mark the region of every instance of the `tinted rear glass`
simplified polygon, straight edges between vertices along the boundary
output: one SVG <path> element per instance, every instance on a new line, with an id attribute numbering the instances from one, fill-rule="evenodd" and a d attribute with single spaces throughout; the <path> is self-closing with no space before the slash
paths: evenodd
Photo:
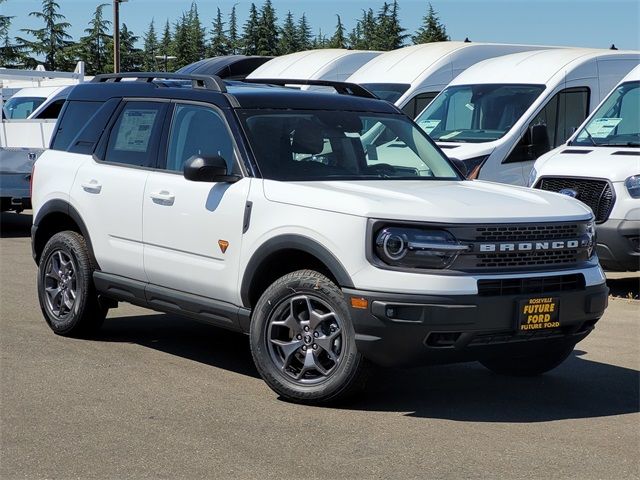
<path id="1" fill-rule="evenodd" d="M 90 119 L 101 106 L 103 102 L 75 101 L 69 101 L 62 116 L 58 121 L 56 133 L 52 143 L 51 148 L 57 150 L 67 150 L 73 140 Z"/>

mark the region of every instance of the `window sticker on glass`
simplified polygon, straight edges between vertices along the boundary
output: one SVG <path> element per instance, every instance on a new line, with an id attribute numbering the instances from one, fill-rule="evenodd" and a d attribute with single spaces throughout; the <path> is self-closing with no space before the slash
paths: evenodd
<path id="1" fill-rule="evenodd" d="M 428 119 L 426 120 L 422 120 L 419 124 L 422 129 L 428 134 L 430 134 L 441 122 L 441 120 L 433 119 Z"/>
<path id="2" fill-rule="evenodd" d="M 470 103 L 466 103 L 465 106 L 468 109 L 472 111 L 475 109 L 474 105 Z"/>
<path id="3" fill-rule="evenodd" d="M 124 112 L 115 143 L 115 150 L 135 152 L 146 152 L 151 134 L 153 125 L 157 114 L 157 110 L 142 110 L 130 110 Z"/>
<path id="4" fill-rule="evenodd" d="M 588 132 L 594 138 L 607 138 L 610 134 L 623 119 L 621 118 L 597 118 L 592 121 L 588 128 Z"/>
<path id="5" fill-rule="evenodd" d="M 441 135 L 439 138 L 439 140 L 445 139 L 450 139 L 458 135 L 463 131 L 458 130 L 449 133 L 445 135 Z"/>

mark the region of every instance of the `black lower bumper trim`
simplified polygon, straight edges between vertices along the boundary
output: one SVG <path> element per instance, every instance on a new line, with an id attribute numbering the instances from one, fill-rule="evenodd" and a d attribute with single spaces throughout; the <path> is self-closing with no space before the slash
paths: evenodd
<path id="1" fill-rule="evenodd" d="M 600 262 L 604 269 L 616 271 L 636 271 L 640 270 L 640 221 L 636 220 L 620 220 L 611 219 L 597 226 L 597 252 Z"/>
<path id="2" fill-rule="evenodd" d="M 521 333 L 517 331 L 518 307 L 520 301 L 537 295 L 508 295 L 485 297 L 474 295 L 440 295 L 436 296 L 393 294 L 344 289 L 348 302 L 352 297 L 368 299 L 368 309 L 351 308 L 351 316 L 355 327 L 357 348 L 370 360 L 383 366 L 409 365 L 477 360 L 488 357 L 545 348 L 551 344 L 568 343 L 575 344 L 587 336 L 603 313 L 608 303 L 608 289 L 605 283 L 570 292 L 559 292 L 547 295 L 559 298 L 559 328 L 540 331 Z"/>

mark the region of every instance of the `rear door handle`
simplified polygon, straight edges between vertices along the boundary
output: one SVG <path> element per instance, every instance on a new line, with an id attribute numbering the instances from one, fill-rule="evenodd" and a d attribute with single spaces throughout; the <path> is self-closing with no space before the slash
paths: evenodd
<path id="1" fill-rule="evenodd" d="M 82 183 L 81 185 L 84 190 L 89 193 L 99 194 L 101 191 L 102 186 L 97 180 L 93 179 L 88 182 Z"/>
<path id="2" fill-rule="evenodd" d="M 165 190 L 160 190 L 162 191 L 154 192 L 150 193 L 150 197 L 154 203 L 161 205 L 169 206 L 173 205 L 175 200 L 175 196 L 170 192 Z"/>

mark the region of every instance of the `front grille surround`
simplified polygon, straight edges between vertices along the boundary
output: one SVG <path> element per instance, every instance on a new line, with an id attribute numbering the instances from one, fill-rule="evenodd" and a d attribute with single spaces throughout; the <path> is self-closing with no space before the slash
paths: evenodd
<path id="1" fill-rule="evenodd" d="M 536 184 L 534 188 L 557 193 L 564 189 L 571 189 L 577 192 L 576 199 L 581 201 L 591 208 L 594 214 L 596 223 L 601 223 L 606 221 L 611 213 L 615 202 L 615 192 L 611 183 L 607 179 L 572 177 L 541 177 Z"/>

